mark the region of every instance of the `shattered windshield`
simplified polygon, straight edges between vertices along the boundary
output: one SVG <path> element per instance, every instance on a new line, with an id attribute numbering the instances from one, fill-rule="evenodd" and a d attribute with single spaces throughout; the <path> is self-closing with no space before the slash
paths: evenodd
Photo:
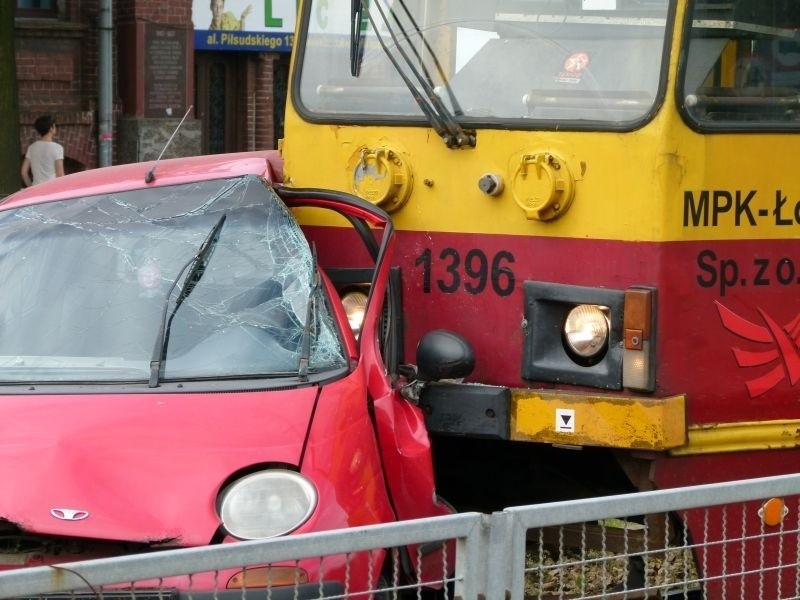
<path id="1" fill-rule="evenodd" d="M 358 35 L 350 37 L 351 0 L 312 0 L 305 13 L 297 56 L 299 85 L 295 100 L 300 111 L 312 120 L 362 119 L 371 123 L 382 118 L 396 122 L 432 121 L 430 115 L 420 108 L 420 99 L 435 94 L 448 113 L 462 125 L 502 126 L 514 119 L 514 127 L 553 126 L 550 121 L 573 122 L 576 127 L 633 124 L 646 118 L 653 111 L 663 79 L 666 29 L 670 6 L 668 0 L 428 0 L 371 0 L 364 2 Z M 416 100 L 409 86 L 418 92 Z"/>
<path id="2" fill-rule="evenodd" d="M 334 323 L 321 291 L 313 287 L 313 254 L 296 221 L 273 191 L 255 176 L 166 186 L 47 203 L 0 212 L 0 349 L 0 382 L 92 382 L 147 381 L 165 310 L 173 314 L 164 341 L 161 380 L 278 376 L 298 373 L 304 325 L 308 314 L 311 319 L 310 373 L 345 367 L 344 353 Z M 199 274 L 187 277 L 187 266 L 211 232 L 219 232 Z M 320 295 L 309 304 L 310 294 Z"/>

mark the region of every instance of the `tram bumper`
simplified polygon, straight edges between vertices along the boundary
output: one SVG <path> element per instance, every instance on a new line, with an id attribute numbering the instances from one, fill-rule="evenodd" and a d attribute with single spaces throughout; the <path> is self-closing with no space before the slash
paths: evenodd
<path id="1" fill-rule="evenodd" d="M 424 410 L 429 433 L 575 446 L 590 446 L 655 451 L 667 450 L 682 446 L 687 442 L 686 399 L 683 394 L 661 398 L 625 396 L 609 394 L 565 392 L 558 390 L 532 390 L 470 384 L 434 383 L 427 385 L 420 397 L 420 406 Z"/>

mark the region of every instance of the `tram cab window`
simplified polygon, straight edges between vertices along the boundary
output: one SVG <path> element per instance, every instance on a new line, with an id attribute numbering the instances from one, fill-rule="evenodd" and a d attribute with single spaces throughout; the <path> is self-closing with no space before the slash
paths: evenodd
<path id="1" fill-rule="evenodd" d="M 633 129 L 654 114 L 665 83 L 666 29 L 671 8 L 669 0 L 418 0 L 400 3 L 393 0 L 370 0 L 356 51 L 351 47 L 350 0 L 311 0 L 298 41 L 295 95 L 296 105 L 307 118 L 319 121 L 379 121 L 398 124 L 425 122 L 417 97 L 435 97 L 439 107 L 465 126 L 509 128 Z"/>
<path id="2" fill-rule="evenodd" d="M 718 129 L 794 129 L 800 126 L 800 3 L 780 0 L 741 0 L 737 2 L 717 1 L 695 3 L 690 27 L 687 57 L 683 73 L 682 106 L 690 121 L 701 128 Z"/>

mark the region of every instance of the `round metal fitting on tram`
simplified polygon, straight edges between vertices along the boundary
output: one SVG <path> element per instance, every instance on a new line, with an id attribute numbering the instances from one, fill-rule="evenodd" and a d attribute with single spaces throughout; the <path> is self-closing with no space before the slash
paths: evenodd
<path id="1" fill-rule="evenodd" d="M 413 183 L 413 176 L 410 168 L 398 151 L 384 147 L 379 147 L 372 149 L 363 147 L 351 156 L 348 167 L 352 176 L 353 192 L 358 196 L 370 202 L 379 206 L 388 212 L 392 212 L 402 207 L 409 199 Z"/>
<path id="2" fill-rule="evenodd" d="M 515 168 L 511 186 L 515 201 L 525 213 L 527 218 L 533 220 L 548 221 L 558 218 L 567 211 L 573 199 L 575 188 L 572 173 L 564 160 L 548 152 L 524 154 Z"/>

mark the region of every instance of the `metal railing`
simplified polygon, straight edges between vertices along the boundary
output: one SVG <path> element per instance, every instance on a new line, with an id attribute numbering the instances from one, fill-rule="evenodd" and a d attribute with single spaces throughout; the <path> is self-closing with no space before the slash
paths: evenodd
<path id="1" fill-rule="evenodd" d="M 488 572 L 499 578 L 488 587 L 495 589 L 509 588 L 512 598 L 552 596 L 542 583 L 555 577 L 561 584 L 554 597 L 584 598 L 637 598 L 671 596 L 679 598 L 727 598 L 756 599 L 800 598 L 800 567 L 797 560 L 800 553 L 800 475 L 790 475 L 726 483 L 505 509 L 497 526 L 506 527 L 508 565 L 494 564 Z M 602 571 L 590 588 L 588 578 L 579 576 L 589 568 Z M 770 512 L 778 514 L 773 525 L 766 524 Z"/>
<path id="2" fill-rule="evenodd" d="M 304 598 L 444 598 L 503 600 L 571 598 L 686 598 L 757 599 L 800 598 L 800 474 L 693 487 L 510 508 L 490 515 L 473 513 L 261 540 L 123 556 L 0 572 L 0 598 L 28 598 L 57 594 L 62 598 L 197 599 L 218 600 Z M 356 572 L 354 557 L 377 552 L 386 557 L 384 571 Z M 422 572 L 423 555 L 434 550 L 445 556 L 439 573 Z M 345 566 L 331 578 L 333 558 Z M 295 579 L 277 582 L 288 571 Z M 306 582 L 303 573 L 318 574 Z"/>

